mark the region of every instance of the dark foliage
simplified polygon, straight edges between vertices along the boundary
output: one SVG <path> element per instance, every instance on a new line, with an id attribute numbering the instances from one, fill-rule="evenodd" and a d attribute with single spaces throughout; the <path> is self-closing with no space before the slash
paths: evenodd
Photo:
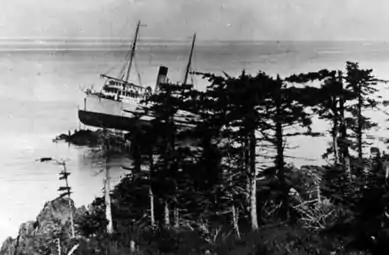
<path id="1" fill-rule="evenodd" d="M 386 171 L 387 159 L 379 155 L 366 159 L 360 147 L 367 144 L 362 135 L 376 124 L 363 115 L 363 110 L 379 106 L 372 98 L 377 80 L 372 74 L 372 70 L 363 70 L 355 63 L 347 62 L 345 76 L 339 71 L 325 69 L 305 74 L 292 75 L 286 78 L 272 77 L 262 72 L 252 76 L 243 72 L 237 77 L 197 73 L 210 82 L 205 92 L 201 92 L 188 85 L 161 84 L 159 93 L 151 96 L 147 99 L 140 115 L 154 115 L 153 119 L 148 126 L 136 127 L 126 135 L 124 144 L 131 143 L 131 148 L 121 147 L 132 159 L 131 173 L 124 177 L 112 192 L 112 213 L 115 233 L 109 237 L 106 233 L 104 198 L 96 198 L 87 214 L 77 222 L 79 232 L 89 239 L 82 242 L 78 252 L 84 254 L 128 254 L 132 241 L 137 244 L 138 254 L 204 254 L 206 250 L 220 254 L 334 254 L 357 254 L 361 251 L 377 254 L 387 248 L 388 219 L 387 208 L 389 201 Z M 305 166 L 299 169 L 287 165 L 286 142 L 290 136 L 318 136 L 323 135 L 311 129 L 313 115 L 330 123 L 331 145 L 326 154 L 335 156 L 333 163 L 322 167 Z M 151 202 L 153 206 L 155 225 L 151 225 Z M 349 149 L 358 151 L 357 157 L 348 154 Z M 309 86 L 314 80 L 321 83 L 319 87 Z M 346 157 L 350 162 L 350 167 L 346 166 Z"/>

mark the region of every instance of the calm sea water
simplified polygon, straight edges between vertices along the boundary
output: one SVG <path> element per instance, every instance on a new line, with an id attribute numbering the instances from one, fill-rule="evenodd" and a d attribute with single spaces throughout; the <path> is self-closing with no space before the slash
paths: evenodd
<path id="1" fill-rule="evenodd" d="M 122 45 L 93 45 L 77 42 L 60 43 L 55 46 L 42 43 L 34 44 L 27 42 L 0 42 L 0 49 L 0 225 L 0 243 L 6 236 L 15 235 L 21 222 L 34 219 L 46 201 L 55 198 L 59 183 L 58 178 L 59 166 L 35 162 L 37 158 L 50 156 L 55 158 L 68 160 L 68 168 L 71 173 L 70 180 L 74 193 L 73 197 L 78 205 L 87 204 L 96 196 L 101 194 L 102 176 L 99 172 L 99 159 L 91 158 L 88 149 L 52 143 L 52 139 L 60 133 L 79 128 L 77 109 L 83 95 L 80 89 L 93 85 L 97 88 L 101 87 L 100 73 L 117 74 L 124 63 L 126 52 L 120 50 Z M 193 69 L 206 72 L 217 72 L 224 71 L 235 76 L 243 69 L 253 74 L 261 70 L 273 75 L 279 74 L 283 76 L 299 72 L 313 71 L 323 68 L 343 68 L 347 60 L 360 62 L 362 67 L 374 69 L 377 76 L 384 79 L 389 79 L 389 43 L 336 42 L 278 42 L 232 43 L 199 43 L 195 50 L 193 61 Z M 135 69 L 139 71 L 142 83 L 154 85 L 159 64 L 169 66 L 169 77 L 174 81 L 182 80 L 185 66 L 187 61 L 190 42 L 183 44 L 143 44 L 137 53 Z M 321 156 L 327 143 L 327 139 L 296 138 L 290 141 L 290 145 L 300 145 L 289 155 L 310 158 L 321 164 Z M 124 172 L 117 166 L 112 174 L 114 182 L 118 181 Z M 196 76 L 194 82 L 199 89 L 205 88 L 206 83 Z M 321 122 L 315 122 L 316 130 L 324 131 L 327 127 Z M 305 161 L 301 159 L 293 159 L 297 165 L 315 163 L 315 161 Z M 385 123 L 382 114 L 375 113 L 383 127 Z M 381 94 L 389 98 L 389 94 L 383 90 Z M 55 50 L 57 46 L 67 50 Z M 124 162 L 115 160 L 118 166 Z M 138 75 L 133 75 L 136 80 Z"/>

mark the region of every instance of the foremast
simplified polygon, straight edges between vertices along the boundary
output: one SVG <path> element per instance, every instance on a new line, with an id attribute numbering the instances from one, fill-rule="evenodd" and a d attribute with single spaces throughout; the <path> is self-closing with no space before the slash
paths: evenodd
<path id="1" fill-rule="evenodd" d="M 139 34 L 139 29 L 141 25 L 141 21 L 139 20 L 136 27 L 135 36 L 132 45 L 130 54 L 130 58 L 128 64 L 127 69 L 125 73 L 123 71 L 126 68 L 124 67 L 123 67 L 121 77 L 119 78 L 112 77 L 105 74 L 101 74 L 100 76 L 104 78 L 111 79 L 124 82 L 124 84 L 129 84 L 129 80 L 132 66 L 133 60 L 134 60 L 136 47 Z"/>
<path id="2" fill-rule="evenodd" d="M 193 54 L 194 47 L 196 38 L 196 33 L 194 33 L 192 41 L 191 49 L 189 57 L 189 60 L 186 68 L 185 73 L 183 84 L 184 86 L 187 82 L 188 76 L 190 71 L 192 58 Z"/>
<path id="3" fill-rule="evenodd" d="M 136 45 L 138 37 L 139 32 L 139 28 L 141 23 L 142 22 L 138 21 L 135 34 L 135 37 L 132 45 L 130 58 L 127 71 L 125 78 L 125 81 L 128 83 L 129 78 L 132 65 L 132 64 L 135 54 Z"/>

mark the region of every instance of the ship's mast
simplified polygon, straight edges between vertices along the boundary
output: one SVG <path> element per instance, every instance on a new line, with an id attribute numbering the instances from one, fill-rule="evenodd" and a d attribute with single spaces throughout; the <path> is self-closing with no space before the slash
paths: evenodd
<path id="1" fill-rule="evenodd" d="M 194 46 L 196 37 L 196 33 L 194 33 L 192 43 L 189 59 L 186 70 L 184 79 L 183 84 L 184 85 L 186 84 L 189 72 L 190 72 L 191 62 L 192 59 Z"/>
<path id="2" fill-rule="evenodd" d="M 138 36 L 139 32 L 140 23 L 142 22 L 138 21 L 137 27 L 136 29 L 134 42 L 133 42 L 131 51 L 130 60 L 128 65 L 128 69 L 125 77 L 125 81 L 128 82 L 132 65 L 133 59 L 135 55 L 135 50 Z"/>

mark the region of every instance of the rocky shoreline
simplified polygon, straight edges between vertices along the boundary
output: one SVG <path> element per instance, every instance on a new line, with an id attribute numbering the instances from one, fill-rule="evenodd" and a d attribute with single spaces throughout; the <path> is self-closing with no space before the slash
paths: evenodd
<path id="1" fill-rule="evenodd" d="M 127 138 L 125 134 L 121 132 L 109 130 L 99 129 L 94 130 L 86 129 L 78 129 L 80 130 L 68 131 L 68 134 L 63 133 L 54 138 L 53 141 L 54 143 L 63 142 L 67 143 L 70 145 L 89 148 L 94 148 L 103 146 L 107 146 L 109 143 L 110 150 L 114 152 L 119 154 L 128 149 L 129 143 Z"/>
<path id="2" fill-rule="evenodd" d="M 71 238 L 70 221 L 70 211 L 72 211 L 75 218 L 76 219 L 88 212 L 85 206 L 78 208 L 74 207 L 74 203 L 70 198 L 72 207 L 69 209 L 69 198 L 57 198 L 53 200 L 46 202 L 43 208 L 37 216 L 35 220 L 22 223 L 20 226 L 17 237 L 8 237 L 3 243 L 0 250 L 0 255 L 23 255 L 58 254 L 58 246 L 57 239 L 66 240 L 60 245 L 65 255 L 78 241 Z"/>
<path id="3" fill-rule="evenodd" d="M 0 255 L 25 255 L 58 254 L 58 239 L 64 240 L 61 245 L 62 254 L 66 254 L 82 240 L 82 237 L 76 233 L 76 238 L 72 238 L 70 218 L 70 212 L 72 211 L 76 228 L 80 218 L 88 214 L 88 209 L 84 206 L 76 208 L 73 199 L 62 197 L 58 197 L 50 201 L 46 202 L 35 220 L 28 221 L 21 224 L 18 231 L 18 234 L 15 238 L 10 236 L 5 239 L 0 247 Z M 95 130 L 83 129 L 70 131 L 67 134 L 63 133 L 54 138 L 52 142 L 65 142 L 71 145 L 92 148 L 102 145 L 102 141 L 108 137 L 119 143 L 121 148 L 123 139 L 118 139 L 120 135 L 112 131 L 107 131 L 100 129 Z M 89 205 L 88 208 L 93 211 L 93 206 Z M 70 199 L 71 209 L 69 206 Z"/>
<path id="4" fill-rule="evenodd" d="M 95 146 L 98 144 L 99 140 L 103 134 L 103 130 L 98 130 L 94 131 L 87 129 L 82 129 L 78 130 L 74 130 L 74 132 L 69 131 L 68 134 L 63 133 L 59 135 L 53 139 L 53 142 L 66 142 L 73 145 L 80 146 Z"/>

